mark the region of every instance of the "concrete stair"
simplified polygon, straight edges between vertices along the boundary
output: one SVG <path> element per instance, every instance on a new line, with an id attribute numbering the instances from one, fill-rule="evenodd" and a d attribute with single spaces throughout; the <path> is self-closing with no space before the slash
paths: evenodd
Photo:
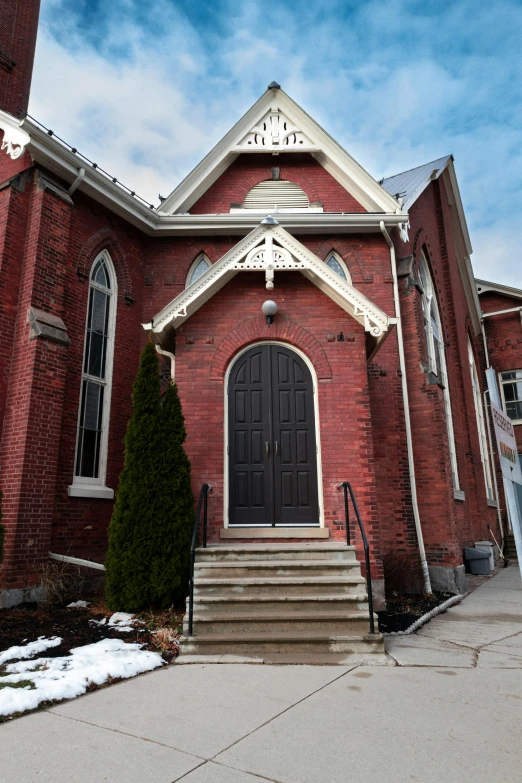
<path id="1" fill-rule="evenodd" d="M 505 537 L 505 545 L 504 554 L 507 559 L 512 560 L 518 560 L 515 542 L 514 535 L 513 533 L 508 533 Z"/>
<path id="2" fill-rule="evenodd" d="M 194 586 L 194 613 L 193 636 L 188 637 L 188 600 L 184 624 L 184 635 L 181 639 L 179 663 L 206 661 L 248 660 L 261 663 L 297 663 L 349 665 L 358 662 L 385 663 L 382 635 L 369 633 L 369 612 L 365 580 L 362 576 L 354 548 L 341 543 L 306 543 L 296 544 L 213 545 L 196 551 Z"/>

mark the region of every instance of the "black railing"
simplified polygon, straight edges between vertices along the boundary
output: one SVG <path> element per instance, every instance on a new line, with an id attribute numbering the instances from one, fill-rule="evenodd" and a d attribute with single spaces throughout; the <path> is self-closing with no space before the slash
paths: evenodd
<path id="1" fill-rule="evenodd" d="M 346 535 L 347 544 L 351 545 L 349 509 L 348 494 L 349 493 L 358 523 L 363 543 L 365 556 L 366 578 L 366 583 L 368 596 L 369 614 L 370 633 L 374 635 L 375 629 L 373 607 L 372 585 L 370 565 L 370 554 L 368 542 L 352 487 L 349 482 L 344 482 L 338 487 L 343 489 L 344 496 Z"/>
<path id="2" fill-rule="evenodd" d="M 205 549 L 207 545 L 207 521 L 208 493 L 212 488 L 210 484 L 205 483 L 202 486 L 197 507 L 191 544 L 190 576 L 189 589 L 189 606 L 188 629 L 188 635 L 193 637 L 193 611 L 194 589 L 194 577 L 195 555 L 202 508 L 203 510 L 203 530 L 202 545 Z"/>

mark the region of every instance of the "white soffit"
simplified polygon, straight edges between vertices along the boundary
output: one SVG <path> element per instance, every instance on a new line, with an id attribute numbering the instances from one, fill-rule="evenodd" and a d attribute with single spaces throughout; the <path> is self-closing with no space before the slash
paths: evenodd
<path id="1" fill-rule="evenodd" d="M 401 211 L 397 201 L 295 102 L 280 88 L 268 89 L 212 150 L 164 201 L 161 210 L 162 214 L 186 213 L 240 154 L 257 153 L 270 153 L 276 156 L 281 153 L 308 152 L 368 211 L 390 213 Z"/>
<path id="2" fill-rule="evenodd" d="M 522 290 L 516 288 L 479 279 L 475 279 L 477 290 L 479 296 L 484 293 L 491 292 L 497 293 L 504 296 L 518 299 L 522 299 Z"/>
<path id="3" fill-rule="evenodd" d="M 206 271 L 197 281 L 188 287 L 156 315 L 151 322 L 142 326 L 157 335 L 157 341 L 161 344 L 168 333 L 182 324 L 240 271 L 257 271 L 265 274 L 268 289 L 277 288 L 277 271 L 296 271 L 304 275 L 363 326 L 365 330 L 379 343 L 384 339 L 395 319 L 388 316 L 359 291 L 336 273 L 325 263 L 272 219 L 268 218 L 239 242 Z"/>

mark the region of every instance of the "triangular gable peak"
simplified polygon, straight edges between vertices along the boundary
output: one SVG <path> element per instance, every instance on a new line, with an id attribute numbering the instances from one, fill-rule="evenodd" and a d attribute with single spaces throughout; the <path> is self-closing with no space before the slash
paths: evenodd
<path id="1" fill-rule="evenodd" d="M 342 278 L 312 252 L 290 234 L 272 218 L 268 217 L 258 226 L 214 264 L 195 282 L 173 300 L 147 324 L 143 325 L 145 329 L 152 331 L 155 342 L 168 349 L 172 332 L 180 326 L 240 271 L 257 271 L 264 273 L 267 290 L 277 289 L 277 271 L 299 271 L 363 326 L 368 335 L 370 347 L 372 353 L 385 338 L 395 319 L 388 316 L 359 291 Z"/>
<path id="2" fill-rule="evenodd" d="M 188 212 L 192 206 L 230 165 L 241 154 L 266 152 L 274 155 L 275 162 L 279 153 L 308 152 L 369 212 L 394 213 L 401 211 L 398 202 L 335 141 L 296 103 L 276 85 L 272 86 L 265 93 L 201 162 L 165 200 L 162 205 L 161 214 L 173 215 Z"/>

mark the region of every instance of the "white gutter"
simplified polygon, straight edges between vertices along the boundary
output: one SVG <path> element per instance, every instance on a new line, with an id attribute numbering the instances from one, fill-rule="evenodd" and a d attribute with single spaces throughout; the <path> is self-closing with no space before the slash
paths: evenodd
<path id="1" fill-rule="evenodd" d="M 497 311 L 482 313 L 482 320 L 485 318 L 503 314 L 513 313 L 522 311 L 522 306 L 518 306 L 520 307 L 511 308 Z"/>
<path id="2" fill-rule="evenodd" d="M 401 376 L 402 392 L 404 408 L 407 450 L 413 514 L 418 542 L 420 558 L 424 582 L 425 592 L 431 594 L 432 590 L 427 561 L 418 505 L 413 448 L 408 392 L 401 317 L 395 251 L 393 243 L 386 229 L 384 221 L 380 221 L 380 229 L 389 247 L 393 279 L 393 292 L 399 352 L 399 357 Z"/>

